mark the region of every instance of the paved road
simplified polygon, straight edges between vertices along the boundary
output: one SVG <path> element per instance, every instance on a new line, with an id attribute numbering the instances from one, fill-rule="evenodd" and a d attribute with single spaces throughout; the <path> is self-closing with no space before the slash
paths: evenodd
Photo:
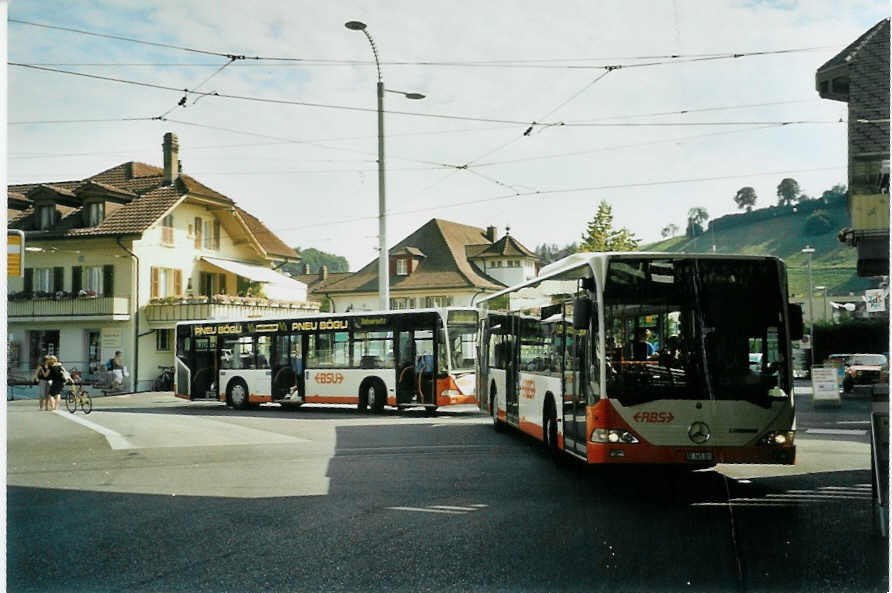
<path id="1" fill-rule="evenodd" d="M 799 439 L 799 465 L 794 468 L 721 466 L 715 471 L 680 474 L 653 469 L 613 470 L 554 465 L 532 442 L 517 433 L 496 434 L 471 407 L 426 419 L 420 414 L 364 416 L 345 408 L 306 407 L 294 412 L 271 407 L 242 412 L 178 401 L 163 393 L 96 399 L 96 412 L 75 422 L 68 413 L 39 412 L 34 402 L 9 403 L 7 576 L 9 591 L 870 591 L 888 591 L 886 540 L 877 537 L 870 493 L 868 446 L 862 442 L 804 435 Z"/>

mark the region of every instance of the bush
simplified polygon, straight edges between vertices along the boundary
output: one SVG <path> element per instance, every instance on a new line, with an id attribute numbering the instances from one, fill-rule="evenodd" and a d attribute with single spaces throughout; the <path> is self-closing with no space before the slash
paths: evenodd
<path id="1" fill-rule="evenodd" d="M 815 324 L 815 359 L 816 365 L 822 363 L 830 353 L 885 353 L 889 351 L 889 319 L 877 318 L 874 319 L 856 319 L 837 324 Z"/>
<path id="2" fill-rule="evenodd" d="M 834 229 L 833 224 L 828 214 L 825 210 L 818 210 L 807 217 L 804 227 L 804 233 L 809 236 L 824 234 Z"/>

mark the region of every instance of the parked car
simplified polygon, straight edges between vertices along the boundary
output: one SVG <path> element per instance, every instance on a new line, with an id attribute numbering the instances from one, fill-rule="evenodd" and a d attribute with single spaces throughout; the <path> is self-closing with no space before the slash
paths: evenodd
<path id="1" fill-rule="evenodd" d="M 888 380 L 888 361 L 886 356 L 881 354 L 852 354 L 848 360 L 843 381 L 843 388 L 844 392 L 849 392 L 853 390 L 856 385 L 870 385 L 883 382 Z"/>

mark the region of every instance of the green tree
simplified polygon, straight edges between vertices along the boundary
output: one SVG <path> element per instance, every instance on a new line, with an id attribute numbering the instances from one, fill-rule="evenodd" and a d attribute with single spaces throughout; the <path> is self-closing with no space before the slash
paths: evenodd
<path id="1" fill-rule="evenodd" d="M 671 223 L 664 227 L 661 231 L 661 236 L 664 238 L 673 237 L 677 235 L 680 229 L 677 224 Z"/>
<path id="2" fill-rule="evenodd" d="M 817 210 L 808 217 L 804 226 L 804 233 L 809 236 L 822 234 L 834 230 L 831 218 L 825 210 Z"/>
<path id="3" fill-rule="evenodd" d="M 777 187 L 778 206 L 789 206 L 793 204 L 800 193 L 800 187 L 797 181 L 792 178 L 784 178 Z"/>
<path id="4" fill-rule="evenodd" d="M 288 264 L 282 267 L 282 270 L 293 276 L 303 274 L 304 265 L 310 265 L 310 273 L 318 273 L 323 264 L 327 266 L 328 272 L 332 273 L 349 271 L 349 264 L 346 258 L 312 248 L 301 249 L 299 246 L 294 249 L 301 254 L 301 263 L 297 264 Z"/>
<path id="5" fill-rule="evenodd" d="M 535 248 L 534 253 L 540 258 L 542 266 L 559 260 L 569 255 L 578 251 L 578 244 L 574 242 L 563 247 L 561 247 L 554 243 L 550 244 L 543 243 Z"/>
<path id="6" fill-rule="evenodd" d="M 753 187 L 747 186 L 746 185 L 738 190 L 734 198 L 735 203 L 737 204 L 739 209 L 746 208 L 747 213 L 751 211 L 757 200 L 757 195 Z"/>
<path id="7" fill-rule="evenodd" d="M 586 231 L 582 236 L 582 242 L 577 250 L 583 252 L 630 251 L 637 250 L 640 240 L 626 228 L 613 229 L 613 220 L 612 207 L 603 199 L 599 205 L 595 216 L 587 225 Z"/>
<path id="8" fill-rule="evenodd" d="M 702 207 L 693 207 L 688 212 L 688 224 L 686 234 L 690 239 L 703 234 L 704 232 L 703 224 L 709 217 L 707 210 Z"/>

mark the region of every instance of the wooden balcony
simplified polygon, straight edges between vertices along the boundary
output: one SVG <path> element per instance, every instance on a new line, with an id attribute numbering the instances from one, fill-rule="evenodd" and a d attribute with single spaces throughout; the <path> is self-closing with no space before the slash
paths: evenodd
<path id="1" fill-rule="evenodd" d="M 14 320 L 51 318 L 55 319 L 74 318 L 105 318 L 125 321 L 130 319 L 130 299 L 126 297 L 97 297 L 91 298 L 37 299 L 8 302 L 8 320 Z"/>
<path id="2" fill-rule="evenodd" d="M 183 299 L 183 301 L 174 303 L 151 303 L 146 305 L 144 309 L 147 321 L 151 323 L 160 323 L 207 319 L 212 320 L 241 320 L 254 318 L 300 316 L 318 312 L 319 303 L 277 303 L 259 300 L 255 303 L 245 302 L 196 302 L 191 299 Z"/>

